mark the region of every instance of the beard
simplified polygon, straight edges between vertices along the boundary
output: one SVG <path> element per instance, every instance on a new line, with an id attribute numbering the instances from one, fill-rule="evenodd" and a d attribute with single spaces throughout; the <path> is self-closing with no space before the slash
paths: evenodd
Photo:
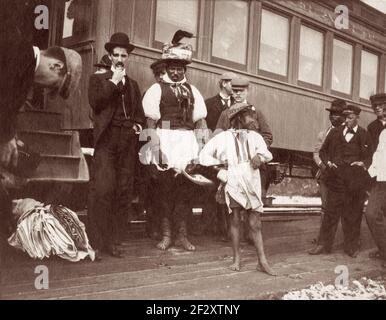
<path id="1" fill-rule="evenodd" d="M 245 123 L 245 128 L 248 130 L 255 131 L 259 131 L 259 125 L 257 121 L 252 121 L 254 122 L 250 122 L 246 124 Z"/>

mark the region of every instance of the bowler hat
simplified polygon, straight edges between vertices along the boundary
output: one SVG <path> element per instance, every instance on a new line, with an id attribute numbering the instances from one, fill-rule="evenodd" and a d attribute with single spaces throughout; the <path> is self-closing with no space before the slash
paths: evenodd
<path id="1" fill-rule="evenodd" d="M 73 92 L 77 87 L 79 83 L 81 77 L 82 71 L 82 61 L 81 57 L 78 52 L 74 50 L 61 47 L 65 55 L 67 72 L 64 77 L 58 91 L 58 92 L 62 98 L 67 99 Z"/>
<path id="2" fill-rule="evenodd" d="M 111 36 L 110 41 L 105 44 L 105 47 L 106 51 L 111 52 L 115 47 L 119 47 L 126 48 L 129 53 L 135 48 L 130 42 L 129 38 L 125 33 L 119 32 L 115 33 Z"/>
<path id="3" fill-rule="evenodd" d="M 358 107 L 354 105 L 347 105 L 344 110 L 343 113 L 345 115 L 354 114 L 359 115 L 361 111 L 360 107 Z"/>
<path id="4" fill-rule="evenodd" d="M 249 86 L 249 80 L 245 78 L 241 78 L 237 77 L 233 79 L 232 80 L 232 87 L 233 89 L 238 88 L 245 88 Z"/>
<path id="5" fill-rule="evenodd" d="M 228 113 L 228 117 L 230 120 L 239 113 L 248 109 L 255 110 L 254 106 L 251 105 L 247 103 L 234 103 L 229 109 Z"/>
<path id="6" fill-rule="evenodd" d="M 375 105 L 386 103 L 386 93 L 380 93 L 378 94 L 377 94 L 370 96 L 370 99 L 372 106 L 377 106 Z"/>
<path id="7" fill-rule="evenodd" d="M 338 99 L 332 100 L 330 108 L 326 108 L 326 110 L 335 113 L 342 113 L 344 109 L 346 106 L 346 102 L 344 100 Z"/>
<path id="8" fill-rule="evenodd" d="M 112 63 L 108 55 L 106 54 L 104 55 L 103 55 L 101 59 L 98 63 L 94 64 L 95 67 L 102 68 L 110 69 L 112 64 Z"/>

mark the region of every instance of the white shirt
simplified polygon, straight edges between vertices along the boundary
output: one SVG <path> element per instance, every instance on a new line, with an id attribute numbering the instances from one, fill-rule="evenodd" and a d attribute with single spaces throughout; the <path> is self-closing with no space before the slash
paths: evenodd
<path id="1" fill-rule="evenodd" d="M 376 177 L 377 182 L 378 181 L 386 181 L 386 130 L 384 129 L 381 133 L 379 137 L 379 142 L 376 150 L 373 156 L 372 163 L 368 170 L 369 173 L 371 177 Z"/>
<path id="2" fill-rule="evenodd" d="M 355 134 L 349 133 L 347 133 L 348 129 L 347 126 L 346 126 L 343 131 L 343 136 L 344 136 L 346 141 L 349 142 L 350 142 L 354 135 Z M 354 132 L 356 133 L 358 129 L 358 125 L 356 125 L 353 129 Z"/>
<path id="3" fill-rule="evenodd" d="M 231 98 L 230 96 L 226 97 L 222 94 L 222 92 L 219 93 L 219 94 L 222 100 L 223 106 L 228 107 L 232 106 L 231 105 Z"/>
<path id="4" fill-rule="evenodd" d="M 142 103 L 144 111 L 146 117 L 151 119 L 157 121 L 161 118 L 160 109 L 160 104 L 162 91 L 159 83 L 155 83 L 147 90 L 143 98 Z M 190 84 L 194 98 L 193 122 L 206 118 L 207 114 L 207 111 L 204 99 L 201 94 L 195 86 L 191 85 Z M 166 73 L 163 78 L 163 81 L 167 83 L 183 83 L 187 82 L 186 78 L 179 82 L 173 82 Z"/>
<path id="5" fill-rule="evenodd" d="M 36 72 L 40 63 L 40 49 L 38 47 L 34 46 L 33 47 L 34 54 L 36 61 L 35 72 Z"/>

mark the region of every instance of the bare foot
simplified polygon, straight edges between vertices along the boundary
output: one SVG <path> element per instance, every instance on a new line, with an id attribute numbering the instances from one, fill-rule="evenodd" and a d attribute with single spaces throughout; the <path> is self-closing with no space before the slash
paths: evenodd
<path id="1" fill-rule="evenodd" d="M 231 269 L 233 271 L 240 271 L 240 261 L 236 261 L 231 265 L 230 264 L 229 269 Z"/>
<path id="2" fill-rule="evenodd" d="M 262 271 L 270 275 L 275 276 L 277 275 L 277 271 L 276 273 L 269 265 L 267 261 L 262 261 L 264 262 L 259 262 L 259 267 L 258 265 L 257 270 Z"/>
<path id="3" fill-rule="evenodd" d="M 180 238 L 175 241 L 175 245 L 178 246 L 182 246 L 185 250 L 190 251 L 195 251 L 196 249 L 194 245 L 185 237 L 181 237 L 183 238 Z"/>
<path id="4" fill-rule="evenodd" d="M 157 248 L 164 251 L 168 249 L 170 247 L 171 243 L 171 239 L 166 237 L 164 238 L 157 244 Z"/>

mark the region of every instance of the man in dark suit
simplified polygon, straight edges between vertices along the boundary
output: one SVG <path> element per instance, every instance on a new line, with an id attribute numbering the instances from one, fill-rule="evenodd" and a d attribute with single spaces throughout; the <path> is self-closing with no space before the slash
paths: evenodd
<path id="1" fill-rule="evenodd" d="M 386 122 L 384 116 L 383 110 L 386 106 L 386 93 L 381 93 L 379 94 L 375 94 L 370 97 L 371 104 L 377 119 L 373 121 L 368 125 L 367 129 L 371 139 L 371 149 L 372 155 L 377 148 L 380 134 L 382 130 L 386 128 Z"/>
<path id="2" fill-rule="evenodd" d="M 112 63 L 111 69 L 104 73 L 91 75 L 89 83 L 89 101 L 94 113 L 94 169 L 92 175 L 88 209 L 90 241 L 92 245 L 97 251 L 97 257 L 100 258 L 100 251 L 104 251 L 119 258 L 122 254 L 117 245 L 122 242 L 127 224 L 128 213 L 131 208 L 133 185 L 138 138 L 137 134 L 141 131 L 144 120 L 143 110 L 141 104 L 141 96 L 137 82 L 126 76 L 125 65 L 128 61 L 129 54 L 134 48 L 126 34 L 122 33 L 112 34 L 110 41 L 104 45 Z"/>
<path id="3" fill-rule="evenodd" d="M 367 131 L 358 125 L 358 121 L 361 110 L 358 106 L 348 105 L 343 112 L 346 118 L 344 126 L 339 126 L 332 129 L 326 138 L 320 150 L 320 158 L 327 167 L 326 176 L 326 183 L 328 187 L 327 204 L 326 211 L 321 225 L 320 234 L 317 245 L 308 252 L 312 254 L 330 253 L 340 216 L 342 219 L 342 225 L 344 236 L 344 250 L 350 257 L 356 257 L 359 251 L 359 245 L 360 229 L 366 193 L 366 187 L 369 182 L 369 176 L 367 170 L 371 162 L 370 149 L 370 140 Z"/>
<path id="4" fill-rule="evenodd" d="M 222 74 L 219 81 L 219 85 L 220 89 L 219 93 L 212 97 L 204 101 L 207 107 L 208 113 L 206 119 L 207 125 L 210 130 L 214 131 L 216 128 L 217 122 L 222 112 L 226 109 L 233 105 L 234 101 L 232 94 L 232 82 L 231 84 L 232 79 L 237 78 L 236 74 L 232 72 L 227 72 Z"/>

